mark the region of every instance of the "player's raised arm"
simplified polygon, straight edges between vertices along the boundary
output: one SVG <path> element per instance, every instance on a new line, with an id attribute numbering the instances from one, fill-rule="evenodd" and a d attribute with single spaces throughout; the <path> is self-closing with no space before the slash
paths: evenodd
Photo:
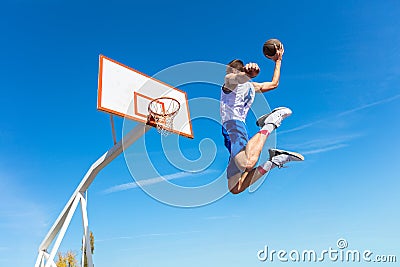
<path id="1" fill-rule="evenodd" d="M 260 82 L 262 83 L 257 82 L 253 82 L 253 85 L 257 93 L 263 93 L 274 89 L 278 87 L 279 83 L 282 58 L 284 53 L 284 48 L 282 43 L 279 48 L 275 46 L 276 50 L 276 51 L 275 55 L 271 57 L 266 55 L 266 57 L 271 59 L 275 62 L 275 66 L 273 76 L 271 81 L 269 82 Z"/>

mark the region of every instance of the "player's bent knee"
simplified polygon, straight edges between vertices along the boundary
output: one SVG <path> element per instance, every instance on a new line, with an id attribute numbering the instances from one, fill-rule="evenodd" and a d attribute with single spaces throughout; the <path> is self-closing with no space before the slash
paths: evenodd
<path id="1" fill-rule="evenodd" d="M 238 194 L 242 192 L 238 190 L 238 183 L 240 176 L 238 175 L 233 175 L 232 177 L 228 177 L 228 187 L 229 191 L 233 194 Z"/>
<path id="2" fill-rule="evenodd" d="M 229 187 L 230 194 L 231 193 L 235 195 L 240 193 L 244 191 L 243 190 L 239 190 L 238 188 L 238 184 L 234 185 L 236 186 Z"/>
<path id="3" fill-rule="evenodd" d="M 230 192 L 235 195 L 240 193 L 243 191 L 239 191 L 237 188 L 237 186 L 235 187 L 230 189 Z"/>

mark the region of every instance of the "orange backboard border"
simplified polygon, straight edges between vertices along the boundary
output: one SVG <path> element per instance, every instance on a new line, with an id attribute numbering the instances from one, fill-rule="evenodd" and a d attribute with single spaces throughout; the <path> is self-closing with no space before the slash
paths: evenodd
<path id="1" fill-rule="evenodd" d="M 135 72 L 148 78 L 154 81 L 162 84 L 175 90 L 182 92 L 185 96 L 188 119 L 191 134 L 188 134 L 172 129 L 171 132 L 193 139 L 194 138 L 192 124 L 190 118 L 190 112 L 188 102 L 187 93 L 181 90 L 166 83 L 149 76 L 141 72 L 123 64 L 114 60 L 103 55 L 99 55 L 99 68 L 98 85 L 98 89 L 97 108 L 98 110 L 125 118 L 126 118 L 143 123 L 147 123 L 147 118 L 140 119 L 129 115 L 124 114 L 120 112 L 106 108 L 102 106 L 102 85 L 103 63 L 104 59 L 108 60 L 120 66 Z"/>

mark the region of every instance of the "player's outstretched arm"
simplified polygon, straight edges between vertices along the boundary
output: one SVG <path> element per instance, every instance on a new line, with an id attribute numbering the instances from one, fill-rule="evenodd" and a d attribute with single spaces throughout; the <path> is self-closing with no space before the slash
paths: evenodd
<path id="1" fill-rule="evenodd" d="M 281 64 L 284 51 L 283 44 L 280 49 L 277 49 L 275 56 L 271 58 L 271 59 L 275 61 L 275 66 L 272 81 L 259 83 L 257 82 L 253 82 L 253 85 L 257 93 L 263 93 L 274 89 L 278 87 L 279 83 L 280 75 Z"/>

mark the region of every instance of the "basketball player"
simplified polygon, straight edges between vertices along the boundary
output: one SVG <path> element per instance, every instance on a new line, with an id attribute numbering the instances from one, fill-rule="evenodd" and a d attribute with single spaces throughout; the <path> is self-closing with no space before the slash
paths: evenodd
<path id="1" fill-rule="evenodd" d="M 255 93 L 265 93 L 278 87 L 280 76 L 281 63 L 284 50 L 282 45 L 271 59 L 275 62 L 275 66 L 272 81 L 259 83 L 250 81 L 250 79 L 258 75 L 259 69 L 258 65 L 254 63 L 243 64 L 241 60 L 233 60 L 228 64 L 224 84 L 222 87 L 220 108 L 221 112 L 222 132 L 225 144 L 230 153 L 230 160 L 227 169 L 228 186 L 231 193 L 236 194 L 241 193 L 252 184 L 272 169 L 276 167 L 281 167 L 286 163 L 290 161 L 301 161 L 305 159 L 301 154 L 293 152 L 275 149 L 269 149 L 270 159 L 257 167 L 255 167 L 268 136 L 273 130 L 279 127 L 283 119 L 291 115 L 292 111 L 288 108 L 282 107 L 274 109 L 271 113 L 261 116 L 257 121 L 257 125 L 262 129 L 249 140 L 245 123 L 248 112 L 254 100 Z"/>

